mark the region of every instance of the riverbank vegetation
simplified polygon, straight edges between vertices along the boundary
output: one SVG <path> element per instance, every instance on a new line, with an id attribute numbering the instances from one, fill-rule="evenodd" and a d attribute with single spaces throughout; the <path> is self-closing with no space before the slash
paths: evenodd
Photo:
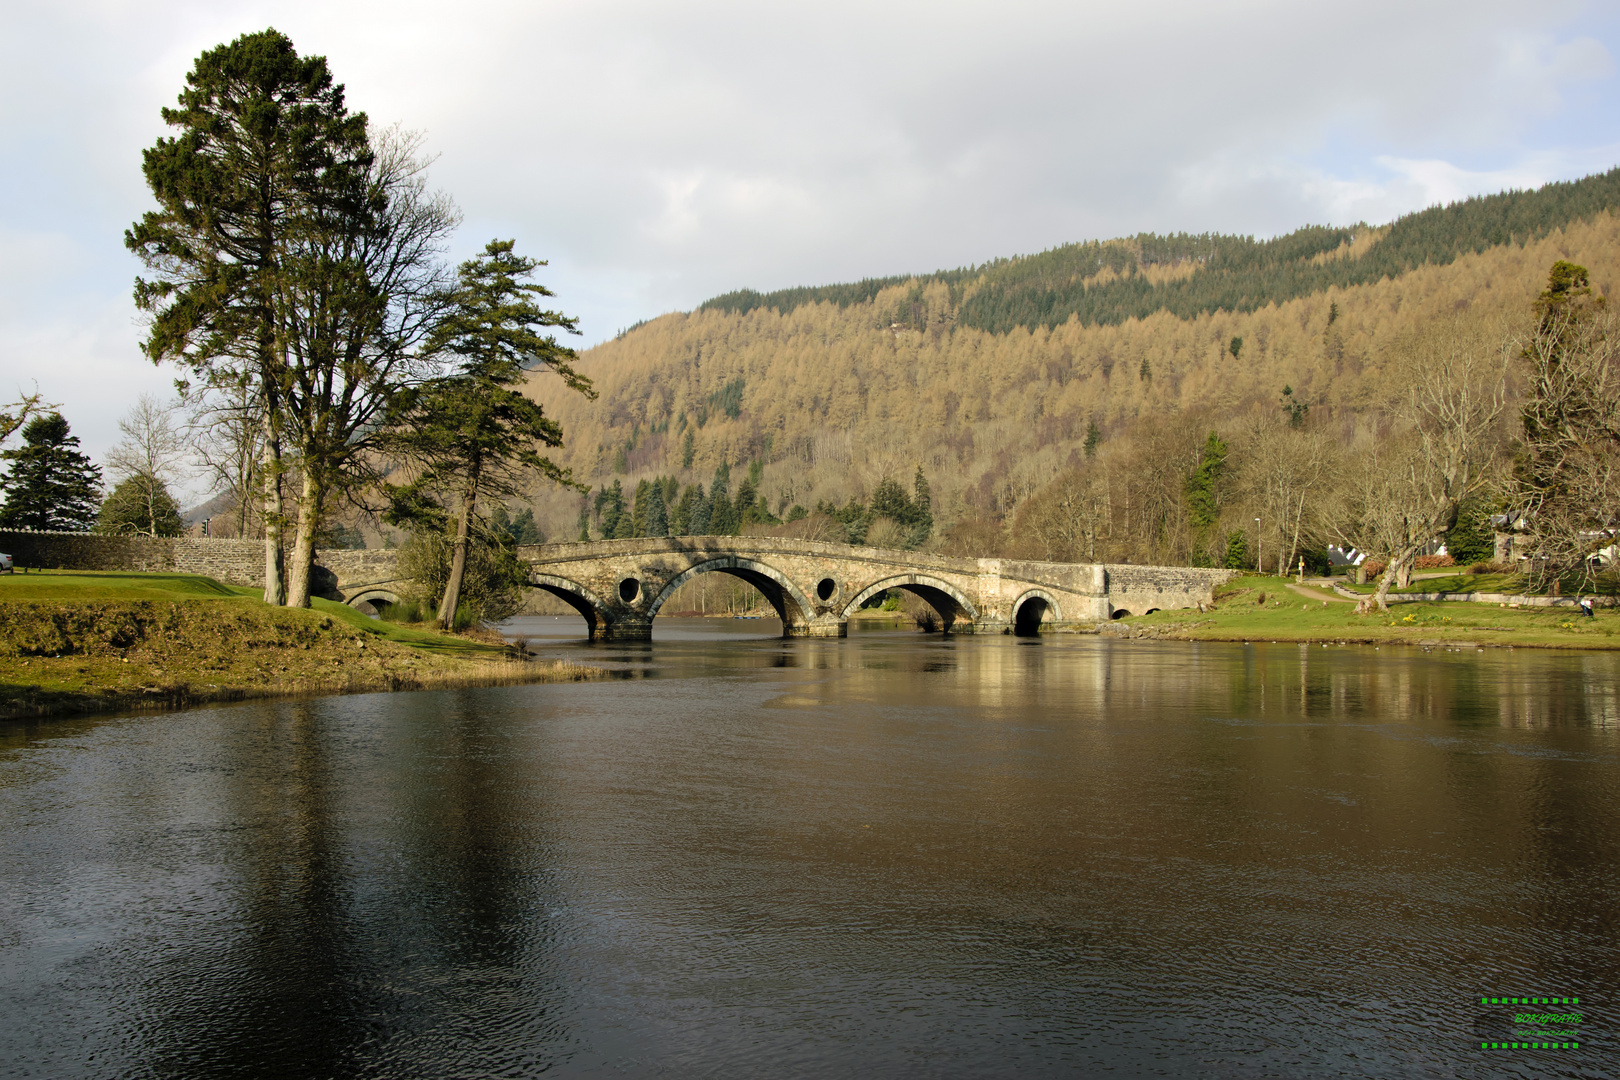
<path id="1" fill-rule="evenodd" d="M 254 698 L 581 680 L 600 674 L 580 665 L 538 663 L 491 635 L 454 635 L 370 619 L 343 605 L 318 599 L 309 610 L 264 605 L 254 590 L 236 588 L 196 575 L 44 572 L 0 577 L 0 718 L 158 708 Z"/>
<path id="2" fill-rule="evenodd" d="M 1105 625 L 1110 634 L 1183 640 L 1292 642 L 1334 644 L 1398 644 L 1460 648 L 1513 647 L 1620 650 L 1620 611 L 1602 607 L 1589 619 L 1569 607 L 1526 607 L 1466 602 L 1411 602 L 1394 605 L 1388 613 L 1357 615 L 1354 604 L 1317 589 L 1300 588 L 1273 576 L 1247 575 L 1218 588 L 1214 605 L 1204 610 L 1162 611 Z"/>

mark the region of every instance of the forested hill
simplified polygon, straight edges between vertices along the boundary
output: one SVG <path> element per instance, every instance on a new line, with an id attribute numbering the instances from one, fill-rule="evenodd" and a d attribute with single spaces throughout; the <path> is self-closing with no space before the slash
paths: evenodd
<path id="1" fill-rule="evenodd" d="M 1620 169 L 1596 177 L 1435 207 L 1383 226 L 1312 227 L 1269 241 L 1214 235 L 1145 236 L 1085 244 L 938 274 L 717 298 L 694 311 L 662 315 L 584 353 L 579 365 L 601 394 L 591 402 L 537 377 L 531 388 L 566 434 L 554 460 L 597 493 L 663 477 L 669 489 L 715 483 L 717 470 L 738 469 L 774 515 L 874 499 L 885 477 L 907 486 L 921 467 L 941 532 L 963 522 L 1008 529 L 1032 494 L 1076 469 L 1106 469 L 1119 478 L 1159 477 L 1158 493 L 1177 491 L 1211 429 L 1229 440 L 1236 465 L 1267 425 L 1298 422 L 1347 448 L 1380 437 L 1382 412 L 1401 376 L 1402 344 L 1446 318 L 1472 320 L 1498 336 L 1524 332 L 1553 262 L 1566 259 L 1590 268 L 1593 287 L 1608 295 L 1620 288 Z M 551 485 L 534 491 L 537 521 L 554 540 L 579 535 L 580 495 Z M 1120 513 L 1138 522 L 1145 490 L 1121 495 Z M 604 526 L 592 495 L 585 525 L 595 537 Z M 1116 556 L 1147 559 L 1148 549 L 1121 549 Z M 981 554 L 995 549 L 986 532 L 975 541 Z"/>
<path id="2" fill-rule="evenodd" d="M 1064 245 L 1036 255 L 1000 259 L 978 266 L 923 275 L 867 279 L 851 284 L 793 288 L 767 293 L 743 290 L 710 299 L 700 309 L 741 313 L 763 307 L 786 313 L 805 304 L 828 302 L 844 307 L 873 300 L 882 290 L 910 282 L 918 289 L 939 282 L 960 293 L 970 282 L 976 286 L 961 304 L 957 324 L 1001 334 L 1015 327 L 1056 326 L 1076 317 L 1082 325 L 1115 325 L 1164 310 L 1182 319 L 1216 311 L 1247 312 L 1336 287 L 1344 288 L 1398 276 L 1425 264 L 1441 266 L 1497 246 L 1541 239 L 1552 231 L 1620 206 L 1620 168 L 1584 179 L 1478 197 L 1405 215 L 1388 226 L 1307 227 L 1271 240 L 1215 234 L 1141 234 L 1127 239 Z"/>

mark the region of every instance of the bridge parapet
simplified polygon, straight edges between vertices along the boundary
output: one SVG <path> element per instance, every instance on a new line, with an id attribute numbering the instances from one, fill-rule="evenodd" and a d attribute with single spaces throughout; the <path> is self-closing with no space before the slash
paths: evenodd
<path id="1" fill-rule="evenodd" d="M 774 537 L 669 537 L 520 547 L 519 557 L 531 564 L 530 584 L 563 598 L 586 618 L 593 639 L 636 640 L 650 638 L 652 621 L 676 589 L 699 574 L 718 571 L 750 582 L 767 598 L 782 619 L 785 636 L 844 636 L 849 617 L 869 598 L 894 587 L 917 594 L 936 610 L 945 629 L 960 632 L 1032 632 L 1092 625 L 1123 611 L 1134 614 L 1210 601 L 1213 587 L 1230 574 L 1226 571 L 965 558 Z"/>

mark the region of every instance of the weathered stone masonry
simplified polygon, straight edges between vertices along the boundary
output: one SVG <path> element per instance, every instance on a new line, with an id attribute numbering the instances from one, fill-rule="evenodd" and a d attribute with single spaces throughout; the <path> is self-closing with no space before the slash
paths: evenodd
<path id="1" fill-rule="evenodd" d="M 820 542 L 762 537 L 678 537 L 521 547 L 518 555 L 530 565 L 530 584 L 565 600 L 586 619 L 592 638 L 634 640 L 649 638 L 653 619 L 676 589 L 699 574 L 721 571 L 756 586 L 781 616 L 785 636 L 844 636 L 849 618 L 868 599 L 896 587 L 919 596 L 936 610 L 944 627 L 961 632 L 1033 632 L 1089 627 L 1112 618 L 1211 602 L 1213 588 L 1232 574 L 1223 570 L 959 558 Z M 263 549 L 261 541 L 0 531 L 0 547 L 25 567 L 199 573 L 236 585 L 263 587 Z M 355 605 L 370 601 L 398 602 L 404 583 L 398 580 L 397 553 L 391 550 L 331 550 L 318 553 L 315 593 Z"/>
<path id="2" fill-rule="evenodd" d="M 674 591 L 697 574 L 722 571 L 750 582 L 769 600 L 783 622 L 784 636 L 843 636 L 850 616 L 869 598 L 894 587 L 912 592 L 934 607 L 944 626 L 962 632 L 1020 632 L 1087 627 L 1112 618 L 1211 602 L 1214 587 L 1231 576 L 1231 571 L 959 558 L 811 541 L 760 537 L 676 537 L 533 546 L 519 549 L 519 556 L 531 565 L 530 583 L 567 601 L 587 620 L 592 638 L 635 641 L 650 636 L 652 621 Z"/>
<path id="3" fill-rule="evenodd" d="M 12 555 L 19 568 L 190 573 L 206 575 L 229 584 L 251 587 L 264 586 L 264 550 L 263 541 L 188 537 L 166 538 L 0 529 L 0 550 Z M 397 552 L 390 550 L 331 550 L 318 552 L 313 590 L 317 595 L 353 604 L 372 599 L 398 602 Z"/>

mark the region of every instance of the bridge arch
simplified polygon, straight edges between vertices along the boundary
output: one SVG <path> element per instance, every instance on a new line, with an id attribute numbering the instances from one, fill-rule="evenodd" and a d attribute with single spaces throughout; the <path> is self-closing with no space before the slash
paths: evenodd
<path id="1" fill-rule="evenodd" d="M 783 625 L 784 636 L 790 636 L 793 628 L 806 626 L 815 608 L 807 597 L 787 576 L 767 564 L 741 556 L 721 556 L 693 565 L 670 580 L 647 607 L 648 619 L 655 618 L 667 600 L 684 584 L 701 574 L 712 572 L 726 573 L 744 580 L 758 590 L 771 603 Z"/>
<path id="2" fill-rule="evenodd" d="M 956 616 L 960 613 L 971 619 L 978 619 L 978 611 L 967 597 L 948 582 L 930 575 L 911 573 L 892 576 L 874 583 L 856 595 L 844 608 L 840 617 L 846 619 L 857 611 L 868 599 L 894 588 L 899 588 L 917 595 L 935 609 L 942 621 L 944 630 L 949 631 Z"/>
<path id="3" fill-rule="evenodd" d="M 567 578 L 531 571 L 528 581 L 531 586 L 545 591 L 569 604 L 586 620 L 591 638 L 597 639 L 610 621 L 607 605 L 589 588 Z"/>
<path id="4" fill-rule="evenodd" d="M 1056 598 L 1046 590 L 1032 587 L 1017 597 L 1012 606 L 1013 630 L 1016 635 L 1033 635 L 1039 633 L 1040 624 L 1047 619 L 1048 611 L 1052 620 L 1060 620 L 1062 616 Z"/>
<path id="5" fill-rule="evenodd" d="M 343 600 L 346 605 L 363 611 L 361 604 L 368 604 L 374 612 L 378 603 L 390 605 L 397 605 L 401 602 L 401 598 L 394 590 L 386 588 L 371 587 L 360 589 Z"/>

